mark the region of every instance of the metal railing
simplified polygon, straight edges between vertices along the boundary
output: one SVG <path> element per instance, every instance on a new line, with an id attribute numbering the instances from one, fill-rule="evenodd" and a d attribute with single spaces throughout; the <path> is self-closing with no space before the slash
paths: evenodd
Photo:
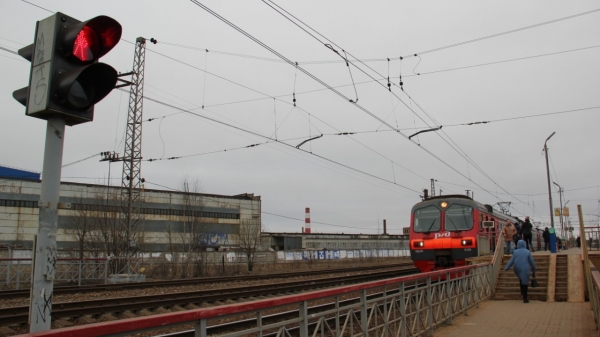
<path id="1" fill-rule="evenodd" d="M 441 325 L 451 323 L 454 317 L 461 315 L 491 296 L 491 264 L 483 263 L 469 266 L 378 281 L 256 301 L 156 315 L 109 322 L 91 324 L 36 333 L 37 336 L 112 336 L 129 334 L 145 331 L 152 331 L 184 325 L 194 324 L 196 336 L 218 335 L 224 337 L 232 337 L 248 335 L 265 336 L 288 336 L 297 335 L 301 337 L 318 336 L 415 336 L 432 335 L 435 328 Z M 237 322 L 244 319 L 244 326 L 222 328 L 228 322 Z M 451 274 L 457 276 L 451 279 Z"/>
<path id="2" fill-rule="evenodd" d="M 497 237 L 496 247 L 491 264 L 490 279 L 490 284 L 492 295 L 494 295 L 499 274 L 501 270 L 504 246 L 504 240 L 501 235 Z"/>
<path id="3" fill-rule="evenodd" d="M 68 283 L 81 285 L 82 281 L 107 283 L 108 265 L 109 259 L 87 259 L 59 258 L 57 262 L 55 278 L 55 282 L 62 283 Z M 5 288 L 12 288 L 17 289 L 30 287 L 31 281 L 31 258 L 0 258 L 0 282 L 2 282 Z"/>
<path id="4" fill-rule="evenodd" d="M 594 268 L 593 268 L 591 272 L 591 284 L 592 282 L 591 288 L 588 293 L 589 299 L 592 309 L 597 329 L 600 329 L 600 272 Z"/>

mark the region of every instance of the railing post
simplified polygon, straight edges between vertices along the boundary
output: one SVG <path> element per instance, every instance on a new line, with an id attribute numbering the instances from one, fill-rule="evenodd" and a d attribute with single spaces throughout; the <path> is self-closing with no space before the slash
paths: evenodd
<path id="1" fill-rule="evenodd" d="M 447 310 L 447 315 L 448 319 L 445 324 L 452 324 L 453 315 L 452 304 L 452 282 L 450 278 L 450 273 L 446 273 L 446 293 L 448 301 Z"/>
<path id="2" fill-rule="evenodd" d="M 302 301 L 304 302 L 300 303 L 299 310 L 299 316 L 300 320 L 299 324 L 300 332 L 300 337 L 308 337 L 308 311 L 307 309 L 308 305 L 307 301 Z"/>
<path id="3" fill-rule="evenodd" d="M 202 319 L 198 321 L 196 321 L 195 325 L 195 329 L 194 336 L 197 337 L 205 337 L 207 336 L 207 332 L 206 330 L 207 326 L 207 322 L 206 319 Z"/>
<path id="4" fill-rule="evenodd" d="M 461 279 L 462 283 L 463 301 L 464 315 L 467 316 L 468 316 L 468 312 L 467 311 L 468 307 L 467 292 L 466 273 L 466 272 L 464 269 L 462 272 L 462 277 Z"/>
<path id="5" fill-rule="evenodd" d="M 428 277 L 426 282 L 427 286 L 427 291 L 426 289 L 427 296 L 428 316 L 427 321 L 428 319 L 429 331 L 429 335 L 433 337 L 433 313 L 432 284 L 431 277 Z"/>
<path id="6" fill-rule="evenodd" d="M 108 271 L 109 259 L 107 258 L 105 259 L 104 268 L 104 284 L 107 284 L 108 280 Z"/>
<path id="7" fill-rule="evenodd" d="M 384 333 L 383 337 L 388 337 L 389 323 L 388 316 L 388 312 L 387 289 L 387 285 L 383 290 L 383 304 L 384 308 L 383 317 L 384 329 Z"/>
<path id="8" fill-rule="evenodd" d="M 260 311 L 258 311 L 257 316 L 257 327 L 259 330 L 257 334 L 257 337 L 261 337 L 263 336 L 262 323 L 262 312 Z"/>
<path id="9" fill-rule="evenodd" d="M 480 303 L 479 294 L 479 288 L 477 282 L 480 277 L 481 272 L 480 268 L 476 268 L 473 272 L 473 280 L 472 285 L 473 283 L 474 299 L 476 304 L 476 308 L 479 308 L 479 301 Z"/>
<path id="10" fill-rule="evenodd" d="M 82 259 L 79 259 L 78 266 L 78 285 L 81 286 L 82 274 Z"/>
<path id="11" fill-rule="evenodd" d="M 17 261 L 16 279 L 16 289 L 19 289 L 20 287 L 20 261 Z"/>
<path id="12" fill-rule="evenodd" d="M 339 296 L 336 296 L 335 299 L 335 306 L 336 312 L 335 317 L 336 333 L 336 337 L 340 337 L 340 314 L 339 309 L 340 311 L 339 304 Z"/>
<path id="13" fill-rule="evenodd" d="M 361 322 L 362 334 L 364 337 L 368 337 L 368 326 L 367 305 L 367 301 L 366 290 L 362 290 L 360 295 L 361 307 Z"/>
<path id="14" fill-rule="evenodd" d="M 6 286 L 8 287 L 10 284 L 10 275 L 11 263 L 12 261 L 7 260 L 6 263 Z"/>
<path id="15" fill-rule="evenodd" d="M 400 301 L 400 314 L 402 319 L 401 320 L 401 337 L 407 337 L 407 331 L 406 310 L 406 299 L 404 282 L 403 281 L 400 285 L 399 293 Z"/>

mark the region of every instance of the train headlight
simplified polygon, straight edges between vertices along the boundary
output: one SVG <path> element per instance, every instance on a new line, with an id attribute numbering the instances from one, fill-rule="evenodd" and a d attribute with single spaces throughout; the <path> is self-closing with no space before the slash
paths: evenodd
<path id="1" fill-rule="evenodd" d="M 424 242 L 422 241 L 414 241 L 413 244 L 413 248 L 423 248 L 424 246 Z"/>
<path id="2" fill-rule="evenodd" d="M 440 206 L 445 209 L 448 205 L 449 204 L 445 201 L 444 201 L 440 203 Z"/>
<path id="3" fill-rule="evenodd" d="M 464 246 L 471 246 L 473 244 L 473 240 L 471 239 L 465 239 L 461 240 L 461 245 Z"/>

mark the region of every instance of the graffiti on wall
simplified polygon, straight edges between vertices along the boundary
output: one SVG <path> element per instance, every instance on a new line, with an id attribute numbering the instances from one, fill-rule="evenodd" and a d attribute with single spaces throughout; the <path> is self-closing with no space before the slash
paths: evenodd
<path id="1" fill-rule="evenodd" d="M 200 245 L 225 245 L 230 244 L 229 238 L 229 234 L 219 233 L 203 233 L 198 235 L 197 239 L 197 243 Z"/>
<path id="2" fill-rule="evenodd" d="M 316 251 L 277 251 L 277 260 L 295 261 L 318 260 L 329 260 L 361 258 L 392 257 L 411 256 L 408 250 L 395 250 L 338 250 Z"/>

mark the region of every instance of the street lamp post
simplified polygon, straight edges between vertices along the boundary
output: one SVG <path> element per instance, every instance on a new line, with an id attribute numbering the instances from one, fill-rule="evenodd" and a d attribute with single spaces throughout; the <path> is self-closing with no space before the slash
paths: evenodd
<path id="1" fill-rule="evenodd" d="M 562 192 L 563 190 L 561 186 L 555 182 L 553 182 L 559 189 L 560 210 L 559 214 L 561 233 L 562 238 L 566 237 L 565 232 L 563 217 L 563 213 L 562 196 Z"/>
<path id="2" fill-rule="evenodd" d="M 547 141 L 556 133 L 554 131 L 546 140 L 544 144 L 544 149 L 546 162 L 547 174 L 548 189 L 549 197 L 550 219 L 551 226 L 550 233 L 550 247 L 551 253 L 556 253 L 556 238 L 554 226 L 553 214 L 552 195 L 549 170 L 548 157 Z"/>

